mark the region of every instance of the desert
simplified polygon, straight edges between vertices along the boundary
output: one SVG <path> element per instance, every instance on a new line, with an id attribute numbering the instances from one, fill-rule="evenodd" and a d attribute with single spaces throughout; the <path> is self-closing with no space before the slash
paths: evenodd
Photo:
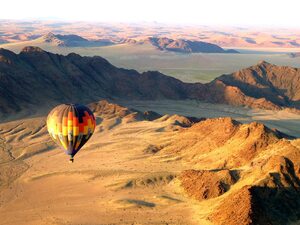
<path id="1" fill-rule="evenodd" d="M 270 221 L 270 224 L 284 224 L 285 219 L 296 220 L 299 207 L 299 141 L 293 137 L 282 134 L 256 122 L 242 124 L 230 118 L 195 119 L 177 115 L 160 115 L 155 113 L 153 117 L 145 116 L 152 114 L 133 110 L 105 101 L 101 101 L 90 105 L 99 123 L 94 135 L 83 151 L 77 156 L 74 164 L 69 165 L 63 152 L 50 140 L 45 127 L 45 118 L 35 118 L 10 122 L 1 124 L 1 135 L 4 140 L 2 144 L 1 181 L 1 218 L 3 224 L 165 224 L 222 224 L 223 218 L 232 218 L 229 224 L 249 224 L 249 221 Z M 294 199 L 285 203 L 285 212 L 278 214 L 277 204 L 286 197 Z M 233 210 L 231 216 L 222 208 L 231 208 L 244 204 L 245 209 Z M 264 201 L 263 209 L 272 207 L 272 211 L 261 214 L 258 202 Z M 264 199 L 269 195 L 274 196 L 267 203 Z"/>
<path id="2" fill-rule="evenodd" d="M 155 0 L 109 1 L 86 0 L 82 2 L 53 0 L 49 1 L 40 0 L 16 1 L 1 1 L 0 28 L 0 225 L 299 225 L 300 221 L 300 35 L 298 27 L 300 3 L 291 0 L 261 1 L 255 0 L 242 2 L 213 0 L 159 1 Z"/>

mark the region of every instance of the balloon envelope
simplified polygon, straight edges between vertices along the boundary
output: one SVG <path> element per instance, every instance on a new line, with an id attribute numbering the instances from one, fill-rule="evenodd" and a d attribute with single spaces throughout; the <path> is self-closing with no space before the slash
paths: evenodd
<path id="1" fill-rule="evenodd" d="M 63 104 L 57 106 L 53 109 L 52 109 L 47 118 L 47 128 L 49 133 L 52 138 L 58 145 L 62 146 L 66 153 L 71 156 L 71 160 L 73 157 L 91 137 L 95 129 L 96 124 L 94 115 L 89 108 L 83 105 L 77 104 Z"/>

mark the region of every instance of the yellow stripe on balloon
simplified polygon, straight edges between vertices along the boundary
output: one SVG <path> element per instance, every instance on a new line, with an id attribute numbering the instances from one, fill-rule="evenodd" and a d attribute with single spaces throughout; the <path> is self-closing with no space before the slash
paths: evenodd
<path id="1" fill-rule="evenodd" d="M 68 127 L 67 126 L 63 126 L 62 129 L 62 134 L 63 136 L 67 136 L 68 132 Z"/>
<path id="2" fill-rule="evenodd" d="M 68 126 L 68 130 L 67 134 L 72 133 L 73 133 L 73 127 L 72 126 Z"/>
<path id="3" fill-rule="evenodd" d="M 73 120 L 68 120 L 68 126 L 72 126 L 73 124 Z"/>
<path id="4" fill-rule="evenodd" d="M 74 136 L 78 136 L 79 134 L 79 127 L 77 126 L 78 127 L 73 127 L 73 134 Z"/>

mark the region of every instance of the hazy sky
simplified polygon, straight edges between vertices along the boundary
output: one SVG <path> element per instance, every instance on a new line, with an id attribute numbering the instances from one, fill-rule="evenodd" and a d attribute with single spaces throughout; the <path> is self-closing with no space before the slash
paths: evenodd
<path id="1" fill-rule="evenodd" d="M 144 0 L 108 0 L 104 1 L 100 0 L 27 0 L 0 0 L 1 13 L 0 14 L 0 19 L 49 19 L 90 21 L 135 22 L 153 22 L 191 24 L 216 25 L 239 25 L 296 27 L 300 27 L 300 0 L 199 0 L 152 0 L 148 1 Z"/>

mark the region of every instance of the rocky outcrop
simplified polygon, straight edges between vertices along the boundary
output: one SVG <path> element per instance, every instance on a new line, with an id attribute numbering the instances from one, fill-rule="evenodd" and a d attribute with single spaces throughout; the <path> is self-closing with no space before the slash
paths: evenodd
<path id="1" fill-rule="evenodd" d="M 297 221 L 300 217 L 300 182 L 299 178 L 295 173 L 293 162 L 287 158 L 282 156 L 272 156 L 266 163 L 262 170 L 268 172 L 264 179 L 263 179 L 255 185 L 245 186 L 237 191 L 226 197 L 213 213 L 210 215 L 209 219 L 219 225 L 225 224 L 234 225 L 267 225 L 283 225 L 292 223 L 292 221 Z"/>
<path id="2" fill-rule="evenodd" d="M 233 185 L 238 179 L 238 171 L 222 170 L 187 170 L 182 172 L 179 178 L 181 182 L 181 185 L 187 193 L 190 196 L 200 201 L 203 200 L 217 197 L 223 194 L 229 190 L 231 185 Z"/>

